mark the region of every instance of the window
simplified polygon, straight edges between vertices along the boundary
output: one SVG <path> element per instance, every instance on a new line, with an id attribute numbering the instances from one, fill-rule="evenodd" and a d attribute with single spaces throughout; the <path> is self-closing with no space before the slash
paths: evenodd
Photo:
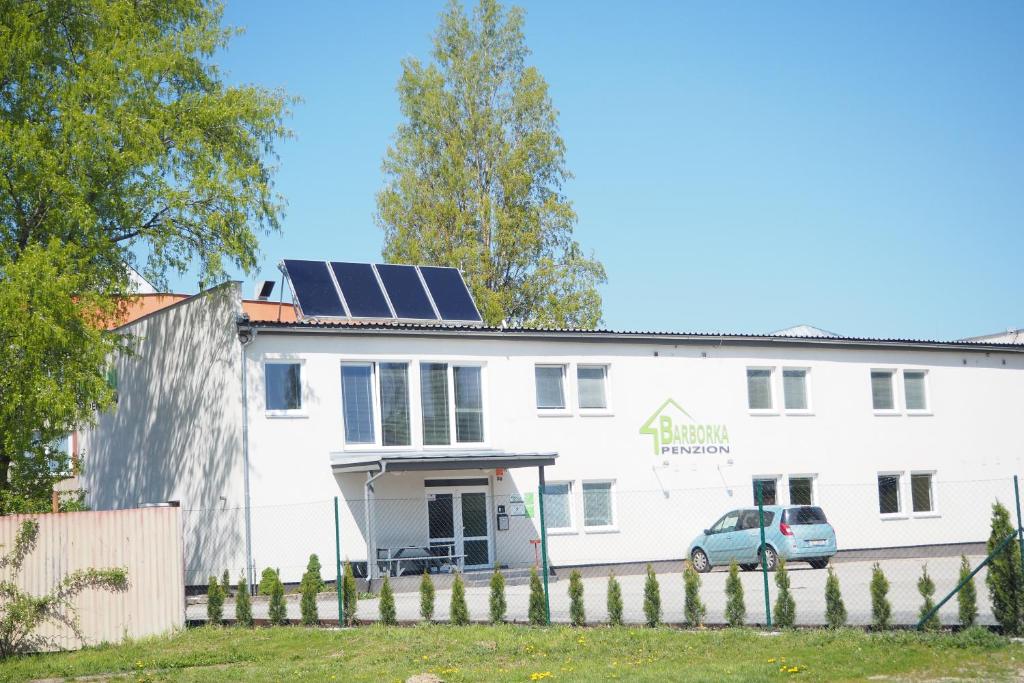
<path id="1" fill-rule="evenodd" d="M 774 478 L 755 478 L 753 481 L 753 504 L 758 505 L 758 486 L 760 483 L 763 497 L 763 505 L 777 505 L 777 480 Z"/>
<path id="2" fill-rule="evenodd" d="M 813 505 L 813 477 L 789 477 L 789 496 L 790 504 L 795 505 Z"/>
<path id="3" fill-rule="evenodd" d="M 602 365 L 578 365 L 577 370 L 579 409 L 607 409 L 606 387 L 607 367 Z"/>
<path id="4" fill-rule="evenodd" d="M 265 369 L 266 411 L 297 411 L 302 409 L 301 392 L 301 364 L 297 362 L 265 362 Z"/>
<path id="5" fill-rule="evenodd" d="M 806 411 L 809 407 L 807 392 L 807 370 L 803 369 L 791 369 L 787 368 L 783 370 L 783 382 L 784 404 L 786 410 L 793 411 Z"/>
<path id="6" fill-rule="evenodd" d="M 382 446 L 409 446 L 411 442 L 408 379 L 408 363 L 380 363 L 380 393 Z"/>
<path id="7" fill-rule="evenodd" d="M 878 477 L 878 486 L 879 510 L 881 514 L 897 514 L 901 512 L 900 486 L 900 474 L 880 474 Z"/>
<path id="8" fill-rule="evenodd" d="M 373 397 L 373 366 L 369 364 L 342 364 L 342 394 L 345 440 L 346 444 L 375 444 Z"/>
<path id="9" fill-rule="evenodd" d="M 792 526 L 807 525 L 815 525 L 828 523 L 825 514 L 821 508 L 808 506 L 804 507 L 786 510 L 783 514 L 782 522 Z"/>
<path id="10" fill-rule="evenodd" d="M 482 367 L 473 365 L 451 365 L 444 363 L 420 363 L 420 380 L 423 440 L 424 445 L 446 445 L 454 443 L 482 443 L 484 439 L 483 395 L 482 386 Z M 451 410 L 454 410 L 454 436 L 452 432 Z M 454 400 L 449 404 L 450 396 Z"/>
<path id="11" fill-rule="evenodd" d="M 739 511 L 731 511 L 725 515 L 712 526 L 710 530 L 713 533 L 722 533 L 734 531 L 736 528 L 739 516 Z"/>
<path id="12" fill-rule="evenodd" d="M 747 370 L 748 404 L 750 410 L 771 410 L 773 406 L 772 400 L 771 381 L 771 369 L 755 369 L 751 368 Z"/>
<path id="13" fill-rule="evenodd" d="M 423 440 L 424 445 L 446 445 L 450 443 L 450 432 L 448 408 L 448 398 L 447 365 L 443 363 L 421 363 L 420 368 L 420 375 Z"/>
<path id="14" fill-rule="evenodd" d="M 456 441 L 460 443 L 479 443 L 484 441 L 483 424 L 483 412 L 481 378 L 481 368 L 477 366 L 453 366 L 456 424 Z"/>
<path id="15" fill-rule="evenodd" d="M 926 373 L 923 371 L 904 371 L 903 375 L 904 383 L 905 402 L 907 411 L 925 411 L 928 409 L 926 393 Z"/>
<path id="16" fill-rule="evenodd" d="M 535 367 L 536 399 L 537 408 L 543 410 L 562 410 L 566 409 L 564 386 L 565 367 L 560 365 L 539 365 Z"/>
<path id="17" fill-rule="evenodd" d="M 612 482 L 582 482 L 583 496 L 584 528 L 613 527 L 614 521 L 612 498 Z"/>
<path id="18" fill-rule="evenodd" d="M 890 411 L 895 409 L 893 386 L 893 371 L 871 371 L 871 384 L 873 408 L 876 411 Z"/>
<path id="19" fill-rule="evenodd" d="M 762 510 L 742 510 L 736 529 L 736 531 L 750 529 L 760 529 L 761 525 Z M 767 528 L 772 526 L 775 514 L 771 511 L 763 511 L 764 526 Z"/>
<path id="20" fill-rule="evenodd" d="M 545 483 L 543 490 L 543 501 L 545 517 L 545 524 L 548 530 L 569 530 L 573 528 L 572 515 L 571 492 L 572 488 L 571 481 L 561 483 Z"/>
<path id="21" fill-rule="evenodd" d="M 934 512 L 934 505 L 932 481 L 933 477 L 933 473 L 912 473 L 910 479 L 911 485 L 912 508 L 914 513 Z"/>

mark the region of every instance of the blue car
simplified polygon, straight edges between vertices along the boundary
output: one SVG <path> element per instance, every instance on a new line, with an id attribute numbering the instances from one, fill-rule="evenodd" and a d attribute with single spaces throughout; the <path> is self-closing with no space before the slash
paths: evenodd
<path id="1" fill-rule="evenodd" d="M 787 561 L 806 561 L 815 569 L 824 568 L 837 550 L 835 533 L 820 506 L 764 506 L 765 546 L 764 558 L 769 570 L 774 570 L 780 556 Z M 758 508 L 752 507 L 729 511 L 691 542 L 687 554 L 697 572 L 708 572 L 715 566 L 728 565 L 735 560 L 746 571 L 757 568 L 761 562 L 761 541 Z"/>

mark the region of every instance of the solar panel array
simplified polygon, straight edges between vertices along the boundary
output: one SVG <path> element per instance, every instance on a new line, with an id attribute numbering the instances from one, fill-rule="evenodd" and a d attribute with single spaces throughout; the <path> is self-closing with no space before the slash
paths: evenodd
<path id="1" fill-rule="evenodd" d="M 432 322 L 482 324 L 482 319 L 459 270 L 445 267 L 296 260 L 283 260 L 281 267 L 290 284 L 300 318 Z"/>

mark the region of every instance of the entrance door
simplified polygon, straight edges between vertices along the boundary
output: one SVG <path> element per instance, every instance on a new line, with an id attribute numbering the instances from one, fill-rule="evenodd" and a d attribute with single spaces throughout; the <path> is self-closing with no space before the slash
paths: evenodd
<path id="1" fill-rule="evenodd" d="M 441 489 L 432 487 L 427 490 L 429 541 L 432 547 L 452 546 L 454 555 L 464 555 L 464 565 L 467 569 L 484 568 L 492 565 L 489 504 L 486 487 L 458 487 Z"/>

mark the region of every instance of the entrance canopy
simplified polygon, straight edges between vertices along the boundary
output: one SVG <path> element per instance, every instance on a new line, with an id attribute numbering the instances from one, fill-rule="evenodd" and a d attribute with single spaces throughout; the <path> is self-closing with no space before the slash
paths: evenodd
<path id="1" fill-rule="evenodd" d="M 539 467 L 554 465 L 558 453 L 550 452 L 510 452 L 495 450 L 416 450 L 418 451 L 370 452 L 334 452 L 329 456 L 334 473 L 361 472 L 389 472 L 504 468 Z"/>

